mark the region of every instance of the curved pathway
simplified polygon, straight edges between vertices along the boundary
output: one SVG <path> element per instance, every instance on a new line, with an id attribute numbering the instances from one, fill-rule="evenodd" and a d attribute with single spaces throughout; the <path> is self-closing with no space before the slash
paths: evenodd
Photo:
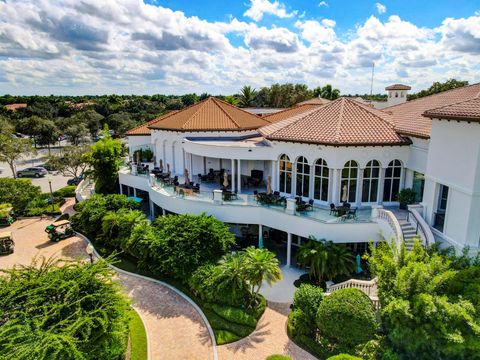
<path id="1" fill-rule="evenodd" d="M 149 350 L 151 359 L 205 360 L 213 358 L 213 345 L 207 328 L 201 316 L 190 303 L 173 290 L 159 283 L 122 272 L 118 274 L 118 280 L 122 285 L 145 323 L 149 341 Z M 36 218 L 17 221 L 7 230 L 12 231 L 16 245 L 15 253 L 4 257 L 0 257 L 0 268 L 10 268 L 16 265 L 26 265 L 30 264 L 34 256 L 54 257 L 66 259 L 80 258 L 86 260 L 88 259 L 85 251 L 86 242 L 79 237 L 73 237 L 56 243 L 49 241 L 44 229 L 53 220 Z"/>

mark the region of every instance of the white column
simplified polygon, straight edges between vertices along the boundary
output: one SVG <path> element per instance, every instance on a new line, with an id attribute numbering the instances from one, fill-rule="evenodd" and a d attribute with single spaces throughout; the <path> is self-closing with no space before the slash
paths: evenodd
<path id="1" fill-rule="evenodd" d="M 296 193 L 297 172 L 296 169 L 296 161 L 292 163 L 292 180 L 291 189 L 291 193 L 293 197 L 297 196 Z"/>
<path id="2" fill-rule="evenodd" d="M 166 212 L 165 208 L 162 208 L 162 215 L 165 216 L 166 216 Z"/>
<path id="3" fill-rule="evenodd" d="M 184 149 L 182 149 L 182 153 L 183 167 L 181 171 L 182 174 L 186 168 L 186 153 Z"/>
<path id="4" fill-rule="evenodd" d="M 384 184 L 385 180 L 385 174 L 386 170 L 385 168 L 381 168 L 380 170 L 379 183 L 377 197 L 377 202 L 378 204 L 382 204 L 383 202 Z"/>
<path id="5" fill-rule="evenodd" d="M 238 162 L 237 182 L 238 193 L 240 194 L 241 192 L 241 160 L 239 159 L 236 161 Z"/>
<path id="6" fill-rule="evenodd" d="M 338 204 L 340 196 L 339 197 L 340 170 L 338 169 L 331 169 L 332 173 L 333 172 L 332 176 L 332 180 L 331 187 L 332 191 L 331 196 L 330 203 L 334 203 L 336 205 Z"/>
<path id="7" fill-rule="evenodd" d="M 291 254 L 292 238 L 292 234 L 290 233 L 288 233 L 287 238 L 287 259 L 286 266 L 289 267 L 291 266 Z"/>
<path id="8" fill-rule="evenodd" d="M 154 204 L 152 200 L 150 199 L 149 198 L 150 211 L 150 215 L 152 219 L 153 221 L 154 219 Z"/>
<path id="9" fill-rule="evenodd" d="M 406 168 L 403 168 L 402 166 L 401 172 L 399 188 L 399 191 L 405 188 L 405 182 L 406 172 Z"/>
<path id="10" fill-rule="evenodd" d="M 264 247 L 263 242 L 263 225 L 261 224 L 259 224 L 259 228 L 258 241 L 258 246 L 259 248 L 263 248 Z"/>
<path id="11" fill-rule="evenodd" d="M 271 163 L 271 183 L 272 191 L 276 191 L 278 189 L 277 186 L 277 175 L 276 162 L 272 160 Z"/>
<path id="12" fill-rule="evenodd" d="M 231 191 L 234 192 L 235 190 L 235 160 L 233 159 L 231 159 Z"/>
<path id="13" fill-rule="evenodd" d="M 122 185 L 123 184 L 119 183 L 119 190 L 121 195 L 123 195 L 123 192 Z"/>
<path id="14" fill-rule="evenodd" d="M 192 181 L 193 183 L 193 157 L 192 153 L 189 153 L 190 157 L 189 155 L 189 163 L 190 161 L 189 168 L 190 178 Z"/>
<path id="15" fill-rule="evenodd" d="M 361 206 L 362 198 L 363 181 L 363 177 L 364 169 L 362 168 L 358 168 L 357 180 L 356 193 L 356 205 L 357 207 Z"/>
<path id="16" fill-rule="evenodd" d="M 135 187 L 133 187 L 133 192 L 135 198 L 137 195 L 137 191 Z"/>

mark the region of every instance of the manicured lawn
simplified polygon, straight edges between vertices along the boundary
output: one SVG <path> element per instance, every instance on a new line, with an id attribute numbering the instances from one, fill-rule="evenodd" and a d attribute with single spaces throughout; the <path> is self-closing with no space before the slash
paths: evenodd
<path id="1" fill-rule="evenodd" d="M 146 331 L 143 323 L 140 317 L 136 311 L 132 308 L 131 315 L 131 319 L 129 324 L 130 338 L 130 360 L 146 360 L 148 357 L 148 351 Z"/>

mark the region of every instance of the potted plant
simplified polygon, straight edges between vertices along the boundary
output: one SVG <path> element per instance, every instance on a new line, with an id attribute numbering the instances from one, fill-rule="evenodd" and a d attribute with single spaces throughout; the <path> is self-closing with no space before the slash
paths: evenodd
<path id="1" fill-rule="evenodd" d="M 400 204 L 400 209 L 407 209 L 407 205 L 415 203 L 416 195 L 415 191 L 410 188 L 407 188 L 402 190 L 398 193 L 397 198 Z"/>

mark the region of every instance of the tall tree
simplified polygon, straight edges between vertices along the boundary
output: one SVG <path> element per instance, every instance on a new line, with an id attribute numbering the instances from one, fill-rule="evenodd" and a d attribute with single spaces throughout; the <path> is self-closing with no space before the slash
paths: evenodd
<path id="1" fill-rule="evenodd" d="M 252 103 L 257 93 L 256 89 L 255 89 L 250 86 L 243 86 L 243 87 L 240 91 L 239 102 L 239 106 L 242 107 L 246 107 L 251 106 Z"/>
<path id="2" fill-rule="evenodd" d="M 235 107 L 238 103 L 238 99 L 234 96 L 226 96 L 224 99 L 224 101 L 232 105 L 235 105 Z"/>
<path id="3" fill-rule="evenodd" d="M 53 144 L 58 141 L 59 134 L 59 130 L 56 125 L 52 120 L 44 119 L 40 119 L 35 126 L 34 130 L 35 134 L 36 142 L 39 145 L 45 145 L 48 147 L 48 151 L 49 155 L 51 154 L 50 147 Z"/>
<path id="4" fill-rule="evenodd" d="M 0 161 L 6 162 L 9 166 L 12 172 L 14 178 L 16 178 L 16 162 L 20 160 L 30 154 L 35 153 L 35 150 L 32 146 L 30 139 L 22 139 L 13 137 L 10 135 L 0 134 Z"/>
<path id="5" fill-rule="evenodd" d="M 334 100 L 340 97 L 340 91 L 337 89 L 333 88 L 331 84 L 328 84 L 323 87 L 322 86 L 321 94 L 320 94 L 322 98 L 328 99 L 330 100 Z"/>
<path id="6" fill-rule="evenodd" d="M 81 146 L 67 146 L 63 148 L 62 157 L 56 156 L 50 156 L 49 163 L 53 165 L 62 175 L 67 176 L 77 177 L 85 171 L 87 164 L 84 158 L 84 155 L 89 152 L 90 148 L 86 145 Z"/>
<path id="7" fill-rule="evenodd" d="M 421 90 L 420 92 L 408 95 L 408 99 L 411 100 L 431 95 L 439 93 L 445 91 L 466 86 L 470 83 L 467 81 L 461 81 L 453 78 L 443 82 L 434 82 L 429 88 L 425 90 Z"/>

